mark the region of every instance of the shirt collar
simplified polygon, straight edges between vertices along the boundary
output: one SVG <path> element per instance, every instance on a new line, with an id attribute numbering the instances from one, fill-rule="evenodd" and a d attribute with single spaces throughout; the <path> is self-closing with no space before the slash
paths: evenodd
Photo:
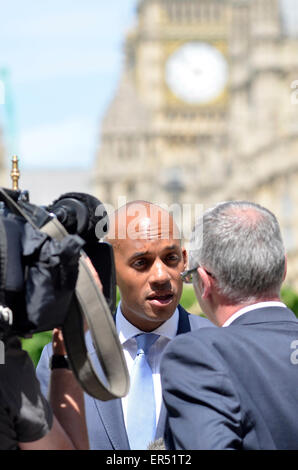
<path id="1" fill-rule="evenodd" d="M 120 301 L 117 308 L 116 317 L 116 327 L 119 337 L 120 343 L 123 344 L 130 339 L 139 334 L 143 332 L 129 322 L 123 315 L 121 309 L 121 303 Z M 169 339 L 173 339 L 177 333 L 179 317 L 179 311 L 177 307 L 174 314 L 165 322 L 152 332 Z"/>
<path id="2" fill-rule="evenodd" d="M 236 312 L 234 314 L 230 316 L 222 326 L 222 327 L 226 327 L 230 325 L 234 320 L 249 311 L 261 308 L 270 307 L 280 307 L 287 308 L 287 307 L 284 303 L 277 301 L 266 301 L 264 302 L 260 302 L 244 307 Z"/>

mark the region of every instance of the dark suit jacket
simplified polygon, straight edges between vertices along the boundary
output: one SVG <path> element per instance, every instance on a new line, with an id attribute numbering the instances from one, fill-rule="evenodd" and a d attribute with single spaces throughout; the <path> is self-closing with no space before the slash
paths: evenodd
<path id="1" fill-rule="evenodd" d="M 90 449 L 113 450 L 128 450 L 130 449 L 124 421 L 121 399 L 117 399 L 105 402 L 93 398 L 85 393 L 85 407 Z M 37 369 L 37 376 L 40 382 L 43 393 L 47 394 L 50 373 L 48 365 L 50 356 L 52 355 L 52 347 L 50 343 L 44 347 Z M 189 314 L 179 305 L 179 321 L 177 334 L 186 333 L 190 330 Z M 166 417 L 166 413 L 164 405 L 162 405 L 155 438 L 157 439 L 163 436 L 165 428 Z M 92 344 L 91 337 L 87 336 L 86 341 L 88 350 L 91 358 L 98 373 L 100 374 L 101 367 Z M 206 318 L 201 318 L 200 325 L 203 327 L 209 326 L 210 322 Z"/>
<path id="2" fill-rule="evenodd" d="M 281 307 L 267 307 L 248 312 L 239 317 L 228 327 L 197 330 L 175 339 L 166 347 L 161 366 L 161 375 L 164 397 L 169 415 L 169 428 L 167 434 L 167 445 L 180 449 L 298 449 L 298 322 L 292 311 Z"/>

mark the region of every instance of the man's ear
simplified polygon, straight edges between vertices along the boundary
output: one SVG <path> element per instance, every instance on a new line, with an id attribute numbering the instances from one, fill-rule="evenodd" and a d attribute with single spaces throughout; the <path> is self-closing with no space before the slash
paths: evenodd
<path id="1" fill-rule="evenodd" d="M 199 267 L 197 271 L 198 273 L 199 278 L 199 282 L 201 285 L 201 295 L 203 299 L 205 299 L 210 295 L 212 284 L 211 285 L 212 282 L 210 277 L 207 273 L 203 267 Z"/>
<path id="2" fill-rule="evenodd" d="M 285 265 L 284 270 L 283 281 L 285 280 L 287 273 L 287 254 L 285 254 Z"/>
<path id="3" fill-rule="evenodd" d="M 184 265 L 184 270 L 186 270 L 188 262 L 188 256 L 187 251 L 183 246 L 182 249 L 182 254 Z"/>

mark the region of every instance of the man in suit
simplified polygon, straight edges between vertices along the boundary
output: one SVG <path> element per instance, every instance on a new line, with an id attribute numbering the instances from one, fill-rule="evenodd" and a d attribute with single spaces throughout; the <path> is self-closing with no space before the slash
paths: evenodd
<path id="1" fill-rule="evenodd" d="M 298 449 L 298 349 L 298 322 L 294 314 L 280 301 L 280 289 L 286 273 L 286 257 L 278 222 L 273 214 L 261 206 L 243 201 L 221 203 L 207 211 L 198 222 L 193 232 L 189 252 L 191 269 L 184 273 L 184 279 L 190 281 L 191 274 L 195 292 L 202 309 L 209 319 L 221 328 L 198 330 L 174 339 L 165 352 L 161 366 L 161 372 L 164 400 L 169 414 L 168 445 L 177 449 Z"/>
<path id="2" fill-rule="evenodd" d="M 121 298 L 115 317 L 116 326 L 123 349 L 131 379 L 131 390 L 134 386 L 135 363 L 137 355 L 137 337 L 145 332 L 156 334 L 155 341 L 148 353 L 148 359 L 155 403 L 155 422 L 151 441 L 163 437 L 166 419 L 166 414 L 162 399 L 159 369 L 161 356 L 169 341 L 177 335 L 198 328 L 212 325 L 206 318 L 188 314 L 179 304 L 183 286 L 180 274 L 185 269 L 187 261 L 186 251 L 181 245 L 179 230 L 168 212 L 153 204 L 142 201 L 135 201 L 124 206 L 116 211 L 110 222 L 108 238 L 114 249 L 117 283 Z M 149 442 L 145 440 L 142 444 L 134 441 L 131 436 L 131 427 L 130 418 L 140 417 L 141 422 L 136 427 L 137 434 L 143 435 L 145 422 L 149 413 L 149 403 L 145 396 L 145 390 L 140 404 L 145 413 L 145 417 L 141 417 L 141 411 L 137 412 L 137 398 L 131 406 L 131 391 L 126 398 L 102 402 L 85 394 L 85 405 L 90 449 L 121 450 L 147 448 Z M 51 355 L 51 344 L 44 348 L 37 370 L 37 374 L 45 394 L 48 386 L 48 361 Z M 87 347 L 99 371 L 99 366 L 89 334 L 87 332 Z"/>

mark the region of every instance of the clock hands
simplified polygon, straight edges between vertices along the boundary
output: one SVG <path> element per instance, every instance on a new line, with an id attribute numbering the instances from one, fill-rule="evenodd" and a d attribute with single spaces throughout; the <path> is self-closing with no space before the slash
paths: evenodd
<path id="1" fill-rule="evenodd" d="M 189 70 L 189 72 L 196 76 L 198 78 L 205 73 L 203 69 L 198 63 L 194 63 L 193 59 L 190 56 L 189 51 L 184 50 L 182 54 L 181 55 L 184 66 Z"/>
<path id="2" fill-rule="evenodd" d="M 219 96 L 227 82 L 227 65 L 223 56 L 217 49 L 208 44 L 197 42 L 192 42 L 184 45 L 175 52 L 168 60 L 166 70 L 166 80 L 173 93 L 179 98 L 189 103 L 198 104 L 209 102 Z"/>
<path id="3" fill-rule="evenodd" d="M 198 76 L 203 74 L 203 70 L 200 68 L 199 69 L 196 65 L 196 67 L 192 69 L 192 71 L 194 74 Z"/>

